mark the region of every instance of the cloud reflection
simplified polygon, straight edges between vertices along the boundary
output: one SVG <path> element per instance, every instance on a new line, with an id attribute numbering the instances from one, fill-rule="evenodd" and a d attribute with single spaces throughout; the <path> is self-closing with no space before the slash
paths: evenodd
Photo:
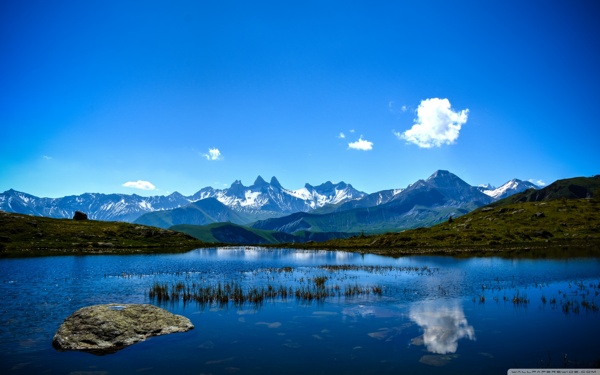
<path id="1" fill-rule="evenodd" d="M 452 302 L 444 301 L 430 301 L 415 304 L 411 306 L 409 315 L 410 319 L 420 326 L 423 330 L 423 341 L 428 351 L 434 353 L 440 354 L 455 353 L 457 350 L 458 340 L 466 337 L 471 340 L 475 340 L 474 328 L 468 324 L 462 306 L 456 301 Z"/>

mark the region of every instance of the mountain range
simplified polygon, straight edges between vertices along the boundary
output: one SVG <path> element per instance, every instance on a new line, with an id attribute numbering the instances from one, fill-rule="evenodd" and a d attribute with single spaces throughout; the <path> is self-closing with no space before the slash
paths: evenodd
<path id="1" fill-rule="evenodd" d="M 284 188 L 274 176 L 269 183 L 259 176 L 251 186 L 244 186 L 238 179 L 227 189 L 204 188 L 189 197 L 176 192 L 166 196 L 143 197 L 133 194 L 86 194 L 56 198 L 40 198 L 13 190 L 0 194 L 0 210 L 4 211 L 57 218 L 71 218 L 76 210 L 86 212 L 90 219 L 109 221 L 126 221 L 166 228 L 176 225 L 205 225 L 221 222 L 228 222 L 252 227 L 258 230 L 278 231 L 291 234 L 304 231 L 311 232 L 380 232 L 432 225 L 453 216 L 459 216 L 479 207 L 510 195 L 536 186 L 530 183 L 515 179 L 497 188 L 486 186 L 475 187 L 468 184 L 452 173 L 440 170 L 425 180 L 420 180 L 403 189 L 390 189 L 369 194 L 356 190 L 349 184 L 327 182 L 317 186 L 306 184 L 302 189 L 292 190 Z"/>
<path id="2" fill-rule="evenodd" d="M 332 207 L 328 207 L 315 213 L 308 213 L 300 212 L 280 218 L 273 218 L 256 222 L 251 226 L 256 229 L 271 230 L 292 233 L 302 230 L 314 232 L 380 232 L 393 231 L 421 226 L 429 226 L 435 224 L 452 216 L 459 216 L 479 207 L 493 202 L 494 198 L 482 193 L 479 189 L 468 184 L 455 175 L 447 171 L 439 170 L 425 180 L 419 180 L 402 190 L 386 191 L 373 194 Z"/>
<path id="3" fill-rule="evenodd" d="M 343 239 L 332 239 L 322 243 L 303 243 L 301 248 L 348 250 L 360 250 L 365 252 L 397 256 L 404 254 L 432 253 L 461 255 L 470 254 L 534 258 L 554 258 L 569 259 L 582 256 L 591 258 L 600 256 L 600 174 L 592 177 L 578 177 L 558 180 L 541 189 L 529 189 L 494 202 L 453 220 L 448 220 L 432 227 L 366 236 L 354 236 Z"/>
<path id="4" fill-rule="evenodd" d="M 234 216 L 234 220 L 245 223 L 259 219 L 284 215 L 300 211 L 309 211 L 330 204 L 335 204 L 367 195 L 355 189 L 350 185 L 342 182 L 336 184 L 329 182 L 316 186 L 306 184 L 302 189 L 292 190 L 283 188 L 274 176 L 269 184 L 259 175 L 253 185 L 246 187 L 238 180 L 226 189 L 203 188 L 191 196 L 185 196 L 177 192 L 164 196 L 143 197 L 138 195 L 87 193 L 80 195 L 57 198 L 41 198 L 11 189 L 0 194 L 0 210 L 10 212 L 55 218 L 72 218 L 75 211 L 85 212 L 90 219 L 96 220 L 133 222 L 146 213 L 171 210 L 196 203 L 203 207 L 215 205 L 220 209 L 229 209 L 234 213 L 214 215 L 213 223 L 222 217 L 226 222 L 228 214 Z"/>

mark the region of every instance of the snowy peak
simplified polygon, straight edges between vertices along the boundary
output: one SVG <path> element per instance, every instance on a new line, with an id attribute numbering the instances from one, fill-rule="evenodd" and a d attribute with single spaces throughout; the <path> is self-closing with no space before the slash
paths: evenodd
<path id="1" fill-rule="evenodd" d="M 448 171 L 444 170 L 438 170 L 428 178 L 425 182 L 432 186 L 439 188 L 471 188 L 471 186 L 457 176 Z"/>
<path id="2" fill-rule="evenodd" d="M 75 211 L 87 212 L 89 219 L 113 221 L 132 221 L 144 213 L 174 208 L 191 203 L 189 199 L 178 193 L 174 193 L 168 196 L 161 196 L 143 197 L 138 195 L 114 194 L 95 194 L 87 193 L 76 196 L 68 196 L 60 198 L 41 198 L 12 190 L 0 194 L 0 210 L 18 213 L 56 218 L 72 218 Z"/>
<path id="3" fill-rule="evenodd" d="M 431 195 L 440 194 L 444 196 L 444 199 L 452 205 L 459 205 L 468 202 L 476 202 L 477 206 L 491 203 L 491 199 L 476 188 L 470 185 L 455 175 L 446 170 L 438 170 L 426 180 L 419 180 L 408 187 L 404 192 L 392 200 L 402 200 L 404 196 L 412 194 L 427 192 Z"/>
<path id="4" fill-rule="evenodd" d="M 336 204 L 364 197 L 367 194 L 354 189 L 351 185 L 344 182 L 343 181 L 335 184 L 330 181 L 328 181 L 320 185 L 314 187 L 308 184 L 304 187 L 313 199 L 313 203 L 310 208 L 319 208 L 329 204 Z"/>
<path id="5" fill-rule="evenodd" d="M 489 183 L 484 184 L 478 185 L 478 189 L 483 192 L 484 191 L 489 190 L 493 190 L 497 188 L 495 187 Z"/>
<path id="6" fill-rule="evenodd" d="M 210 198 L 215 198 L 223 204 L 239 212 L 246 212 L 267 211 L 276 214 L 287 214 L 297 212 L 306 212 L 323 206 L 327 204 L 335 204 L 367 195 L 356 190 L 350 185 L 343 182 L 336 184 L 329 181 L 315 187 L 307 183 L 304 188 L 296 190 L 285 189 L 274 175 L 268 183 L 259 175 L 250 187 L 244 186 L 241 181 L 237 180 L 227 189 L 221 190 L 205 188 L 193 195 L 194 200 Z"/>
<path id="7" fill-rule="evenodd" d="M 457 176 L 446 170 L 437 170 L 429 177 L 428 177 L 427 181 L 433 180 L 440 179 L 457 178 Z"/>
<path id="8" fill-rule="evenodd" d="M 538 186 L 530 182 L 517 179 L 512 179 L 501 186 L 496 188 L 488 184 L 479 186 L 478 189 L 483 193 L 491 197 L 496 200 L 499 200 L 531 188 L 538 189 Z"/>
<path id="9" fill-rule="evenodd" d="M 75 211 L 87 212 L 89 219 L 112 221 L 133 221 L 144 214 L 155 211 L 172 210 L 202 200 L 213 199 L 224 205 L 230 210 L 261 217 L 275 217 L 300 212 L 307 212 L 322 208 L 327 212 L 363 207 L 374 207 L 393 202 L 397 203 L 409 196 L 443 196 L 449 205 L 458 207 L 466 202 L 474 202 L 478 206 L 537 186 L 529 182 L 514 179 L 496 189 L 489 185 L 473 187 L 448 171 L 439 170 L 425 180 L 419 180 L 403 190 L 385 190 L 367 195 L 344 182 L 334 183 L 330 181 L 314 186 L 307 183 L 302 188 L 295 190 L 285 189 L 274 175 L 268 183 L 259 175 L 251 186 L 246 188 L 240 180 L 234 181 L 229 188 L 221 189 L 206 187 L 191 196 L 184 196 L 177 192 L 164 196 L 143 197 L 139 195 L 87 193 L 59 198 L 41 198 L 11 189 L 0 194 L 0 210 L 31 215 L 58 218 L 72 218 Z"/>

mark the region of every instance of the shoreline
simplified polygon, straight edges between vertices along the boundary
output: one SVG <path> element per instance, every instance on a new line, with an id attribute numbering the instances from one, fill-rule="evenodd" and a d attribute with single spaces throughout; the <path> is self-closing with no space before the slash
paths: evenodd
<path id="1" fill-rule="evenodd" d="M 409 256 L 450 256 L 460 258 L 499 257 L 504 258 L 545 259 L 588 258 L 600 258 L 600 243 L 580 241 L 569 241 L 562 243 L 525 243 L 505 244 L 497 246 L 483 245 L 432 246 L 407 248 L 393 247 L 388 248 L 360 246 L 354 247 L 333 246 L 326 243 L 259 245 L 212 243 L 203 243 L 199 246 L 159 246 L 116 248 L 38 248 L 33 247 L 25 248 L 16 251 L 12 249 L 1 253 L 0 259 L 10 259 L 55 256 L 82 256 L 105 255 L 146 255 L 179 254 L 186 253 L 197 249 L 254 247 L 268 249 L 284 249 L 314 251 L 336 251 L 378 255 L 395 258 Z"/>

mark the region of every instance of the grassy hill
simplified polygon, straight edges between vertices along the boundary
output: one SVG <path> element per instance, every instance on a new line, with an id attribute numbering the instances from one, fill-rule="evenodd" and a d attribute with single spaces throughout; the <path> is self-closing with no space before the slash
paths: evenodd
<path id="1" fill-rule="evenodd" d="M 578 199 L 595 197 L 596 198 L 600 197 L 600 175 L 588 178 L 581 177 L 559 180 L 540 190 L 527 190 L 491 204 L 491 206 L 501 206 L 509 203 L 526 202 L 539 202 L 563 199 Z"/>
<path id="2" fill-rule="evenodd" d="M 100 254 L 115 253 L 119 254 L 134 253 L 152 253 L 181 252 L 204 246 L 202 242 L 183 233 L 151 227 L 119 222 L 109 222 L 89 220 L 56 219 L 9 213 L 0 211 L 0 256 L 5 257 L 58 255 L 89 254 Z"/>
<path id="3" fill-rule="evenodd" d="M 563 254 L 565 249 L 578 249 L 589 255 L 600 256 L 600 175 L 588 178 L 582 177 L 560 180 L 540 190 L 528 190 L 475 210 L 457 218 L 451 218 L 440 224 L 427 228 L 419 228 L 396 233 L 389 233 L 371 236 L 357 236 L 342 240 L 332 240 L 317 244 L 308 244 L 303 247 L 311 247 L 352 250 L 391 255 L 428 253 L 475 254 L 501 254 L 520 252 L 530 249 L 542 249 L 547 254 L 550 248 Z"/>
<path id="4" fill-rule="evenodd" d="M 294 236 L 289 234 L 271 231 L 261 230 L 250 228 L 235 224 L 229 223 L 215 223 L 203 226 L 182 224 L 170 227 L 171 230 L 185 233 L 204 242 L 226 244 L 251 244 L 255 245 L 266 244 L 275 244 L 285 242 L 295 242 Z"/>
<path id="5" fill-rule="evenodd" d="M 204 242 L 216 244 L 258 245 L 287 243 L 289 244 L 302 243 L 310 241 L 325 241 L 334 238 L 346 238 L 354 234 L 348 233 L 315 232 L 301 231 L 291 234 L 275 231 L 257 229 L 229 223 L 216 223 L 203 226 L 181 224 L 170 227 L 170 229 L 188 234 Z"/>
<path id="6" fill-rule="evenodd" d="M 521 251 L 525 249 L 540 248 L 563 247 L 567 246 L 588 248 L 593 254 L 600 255 L 600 202 L 595 199 L 558 199 L 553 201 L 505 203 L 500 206 L 487 206 L 460 217 L 429 228 L 420 228 L 397 233 L 390 233 L 372 236 L 357 236 L 342 240 L 333 240 L 322 243 L 304 245 L 308 247 L 354 250 L 390 255 L 425 253 L 487 253 Z"/>
<path id="7" fill-rule="evenodd" d="M 225 222 L 248 223 L 255 219 L 253 216 L 244 215 L 233 210 L 223 204 L 214 198 L 209 198 L 197 201 L 176 209 L 150 212 L 143 215 L 134 221 L 135 224 L 148 225 L 166 229 L 174 225 L 183 224 L 205 225 L 217 222 Z"/>

